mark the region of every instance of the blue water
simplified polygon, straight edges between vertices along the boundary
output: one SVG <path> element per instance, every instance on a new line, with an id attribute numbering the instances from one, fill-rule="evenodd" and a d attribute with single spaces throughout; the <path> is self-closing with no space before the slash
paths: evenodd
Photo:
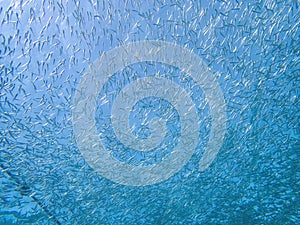
<path id="1" fill-rule="evenodd" d="M 221 1 L 124 1 L 60 1 L 56 0 L 42 1 L 0 1 L 0 188 L 0 224 L 208 224 L 300 224 L 300 172 L 299 168 L 300 138 L 300 55 L 299 30 L 300 14 L 299 1 Z M 132 165 L 148 165 L 158 163 L 169 154 L 177 143 L 180 132 L 181 121 L 174 107 L 166 101 L 153 96 L 138 102 L 129 118 L 135 136 L 146 139 L 150 134 L 149 127 L 141 125 L 147 114 L 167 120 L 167 135 L 162 143 L 151 152 L 142 153 L 124 146 L 116 137 L 110 124 L 111 103 L 125 85 L 137 79 L 157 74 L 171 80 L 189 92 L 197 110 L 200 137 L 193 155 L 180 171 L 164 181 L 148 186 L 126 186 L 110 180 L 97 173 L 86 161 L 77 145 L 72 122 L 72 109 L 76 88 L 90 65 L 104 53 L 121 45 L 144 40 L 157 40 L 171 42 L 189 49 L 201 58 L 216 76 L 226 102 L 226 135 L 218 154 L 208 169 L 200 173 L 198 165 L 208 141 L 212 123 L 211 112 L 201 87 L 176 67 L 152 62 L 137 63 L 113 75 L 99 93 L 95 118 L 97 129 L 105 146 L 117 160 Z M 106 95 L 108 103 L 103 100 Z"/>

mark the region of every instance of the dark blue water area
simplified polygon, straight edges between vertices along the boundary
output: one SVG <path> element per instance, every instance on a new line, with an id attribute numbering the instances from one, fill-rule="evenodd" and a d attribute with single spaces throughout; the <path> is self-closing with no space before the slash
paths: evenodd
<path id="1" fill-rule="evenodd" d="M 111 1 L 0 1 L 0 217 L 0 224 L 300 224 L 299 208 L 300 176 L 299 163 L 300 141 L 300 86 L 299 3 L 295 1 L 216 1 Z M 171 80 L 189 93 L 197 109 L 200 136 L 194 153 L 189 161 L 180 171 L 164 181 L 153 185 L 136 187 L 122 185 L 107 179 L 94 171 L 81 154 L 76 142 L 72 121 L 73 102 L 77 86 L 91 64 L 104 53 L 121 45 L 144 40 L 157 40 L 171 42 L 189 49 L 201 58 L 216 77 L 223 93 L 226 104 L 226 134 L 221 149 L 209 168 L 200 173 L 198 163 L 208 142 L 211 126 L 210 108 L 200 87 L 179 68 L 152 62 L 138 63 L 114 74 L 98 94 L 95 118 L 99 138 L 117 160 L 133 165 L 145 165 L 158 163 L 166 156 L 172 153 L 172 149 L 177 143 L 181 125 L 179 115 L 171 104 L 154 96 L 142 100 L 133 108 L 129 122 L 137 138 L 146 138 L 151 131 L 141 123 L 148 112 L 152 117 L 167 118 L 167 136 L 158 148 L 146 154 L 128 148 L 117 140 L 110 123 L 111 103 L 124 86 L 138 78 L 157 75 Z M 108 103 L 103 102 L 103 96 L 109 96 Z"/>

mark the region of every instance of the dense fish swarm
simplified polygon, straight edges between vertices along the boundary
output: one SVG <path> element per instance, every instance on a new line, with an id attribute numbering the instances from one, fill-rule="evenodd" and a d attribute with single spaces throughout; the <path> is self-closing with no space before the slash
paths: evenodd
<path id="1" fill-rule="evenodd" d="M 295 0 L 199 0 L 145 0 L 108 1 L 50 0 L 2 0 L 0 4 L 0 224 L 210 224 L 300 224 L 299 206 L 300 178 L 299 163 L 300 141 L 300 33 L 299 28 L 300 18 L 299 1 Z M 98 92 L 94 100 L 96 105 L 94 116 L 96 131 L 106 154 L 131 168 L 140 168 L 158 164 L 174 154 L 174 149 L 182 143 L 181 136 L 185 131 L 182 117 L 194 110 L 195 117 L 188 124 L 197 128 L 199 136 L 187 160 L 177 172 L 151 185 L 141 186 L 123 185 L 96 172 L 78 147 L 72 114 L 74 110 L 74 100 L 80 83 L 92 64 L 112 49 L 131 43 L 148 40 L 172 43 L 188 50 L 202 59 L 220 87 L 226 106 L 226 131 L 217 155 L 208 168 L 199 171 L 199 162 L 205 153 L 215 122 L 212 112 L 218 107 L 209 101 L 203 88 L 185 69 L 152 60 L 133 63 L 112 74 Z M 126 95 L 129 86 L 138 92 L 152 88 L 151 95 L 141 99 L 131 106 L 119 104 L 118 115 L 122 115 L 121 110 L 128 112 L 127 130 L 120 132 L 113 127 L 123 120 L 114 120 L 114 102 L 130 101 L 132 97 Z M 187 109 L 176 107 L 176 97 L 170 100 L 160 97 L 171 92 L 173 85 L 190 98 Z M 158 79 L 169 80 L 172 84 L 165 86 L 134 83 L 147 78 L 150 84 Z M 120 138 L 128 134 L 143 144 L 130 143 L 124 144 Z M 151 143 L 146 141 L 150 136 L 157 145 L 151 150 Z M 107 165 L 107 171 L 114 174 L 114 168 Z M 109 62 L 113 66 L 117 59 Z M 189 142 L 184 142 L 183 146 L 189 146 Z M 184 60 L 188 55 L 180 55 Z M 212 138 L 221 134 L 216 132 Z M 89 130 L 90 126 L 81 128 Z M 91 83 L 87 90 L 95 84 Z"/>

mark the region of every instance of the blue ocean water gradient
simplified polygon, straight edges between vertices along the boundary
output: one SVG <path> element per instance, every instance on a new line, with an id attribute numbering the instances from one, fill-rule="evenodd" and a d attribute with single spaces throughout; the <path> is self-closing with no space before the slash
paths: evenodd
<path id="1" fill-rule="evenodd" d="M 299 126 L 300 117 L 299 96 L 299 64 L 299 3 L 295 1 L 156 1 L 90 1 L 0 1 L 0 163 L 1 167 L 0 220 L 3 224 L 162 224 L 299 224 Z M 190 49 L 202 58 L 212 71 L 217 74 L 227 105 L 227 129 L 225 141 L 216 159 L 206 171 L 199 173 L 196 166 L 208 137 L 209 129 L 209 110 L 199 110 L 203 119 L 201 143 L 188 164 L 178 173 L 166 181 L 156 185 L 136 188 L 117 184 L 103 178 L 93 171 L 82 157 L 75 141 L 71 120 L 71 106 L 77 84 L 89 65 L 104 52 L 122 44 L 140 40 L 160 40 L 172 42 Z M 207 106 L 199 88 L 191 86 L 194 97 Z M 180 122 L 175 113 L 173 126 L 180 127 Z M 177 73 L 171 68 L 166 68 L 167 76 Z M 164 74 L 162 68 L 154 68 L 154 73 Z M 144 71 L 136 69 L 137 76 L 145 76 Z M 184 81 L 179 81 L 182 88 L 186 85 Z M 152 65 L 146 63 L 148 67 L 153 69 Z"/>

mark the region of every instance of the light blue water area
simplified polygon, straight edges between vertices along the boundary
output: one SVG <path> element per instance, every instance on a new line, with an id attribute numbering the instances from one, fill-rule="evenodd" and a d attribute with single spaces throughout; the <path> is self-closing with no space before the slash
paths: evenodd
<path id="1" fill-rule="evenodd" d="M 117 1 L 113 0 L 65 1 L 56 0 L 42 1 L 0 0 L 0 224 L 210 224 L 300 224 L 300 182 L 299 158 L 300 146 L 300 59 L 299 2 L 295 0 L 283 1 L 241 1 L 237 0 L 191 1 Z M 159 163 L 169 156 L 180 140 L 182 121 L 175 107 L 166 100 L 152 96 L 141 100 L 133 108 L 129 118 L 130 131 L 139 139 L 146 139 L 152 134 L 148 123 L 154 118 L 166 121 L 167 133 L 160 145 L 147 152 L 140 152 L 123 144 L 118 138 L 111 123 L 112 104 L 122 89 L 132 82 L 145 77 L 162 77 L 170 80 L 188 93 L 196 109 L 198 120 L 199 136 L 192 156 L 182 169 L 162 182 L 146 186 L 126 186 L 108 179 L 95 171 L 82 155 L 75 137 L 72 120 L 73 101 L 79 83 L 91 64 L 106 52 L 121 45 L 143 40 L 156 40 L 170 42 L 188 49 L 201 58 L 216 77 L 223 93 L 226 105 L 226 135 L 218 154 L 209 167 L 201 173 L 198 168 L 198 164 L 207 146 L 212 128 L 212 109 L 200 85 L 184 71 L 171 65 L 150 61 L 130 65 L 110 77 L 97 96 L 97 106 L 94 117 L 99 139 L 112 157 L 121 162 L 134 166 L 145 166 Z"/>

